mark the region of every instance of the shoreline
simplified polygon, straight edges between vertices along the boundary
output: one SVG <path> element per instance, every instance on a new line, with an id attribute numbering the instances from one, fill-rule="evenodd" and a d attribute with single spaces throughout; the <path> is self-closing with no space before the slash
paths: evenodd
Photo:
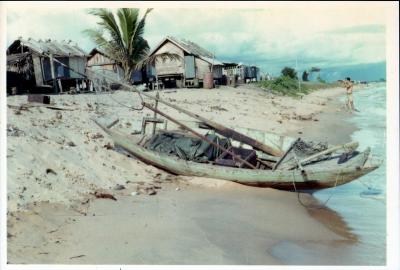
<path id="1" fill-rule="evenodd" d="M 250 219 L 254 218 L 258 208 L 264 215 L 257 215 L 258 222 L 250 223 L 239 218 L 235 221 L 243 225 L 233 232 L 248 231 L 262 221 L 271 223 L 268 228 L 257 228 L 255 234 L 268 234 L 261 244 L 256 238 L 252 239 L 260 245 L 267 243 L 269 250 L 282 241 L 317 241 L 331 243 L 343 242 L 350 245 L 357 240 L 340 216 L 332 210 L 310 211 L 298 204 L 296 194 L 268 189 L 258 189 L 214 179 L 201 184 L 189 178 L 191 184 L 184 183 L 189 179 L 172 176 L 158 169 L 104 148 L 110 141 L 100 133 L 79 130 L 78 119 L 85 125 L 85 129 L 96 127 L 85 117 L 77 117 L 75 112 L 64 112 L 60 120 L 55 112 L 43 117 L 45 109 L 33 108 L 35 116 L 46 118 L 42 121 L 30 117 L 31 123 L 24 122 L 25 128 L 47 125 L 46 129 L 51 130 L 46 137 L 59 142 L 47 142 L 49 150 L 75 150 L 80 140 L 84 146 L 76 156 L 69 154 L 73 161 L 72 166 L 58 162 L 49 166 L 56 174 L 29 172 L 20 172 L 8 164 L 12 179 L 19 179 L 18 184 L 8 182 L 12 197 L 9 201 L 8 227 L 9 233 L 9 263 L 106 263 L 127 264 L 136 262 L 111 252 L 112 257 L 103 254 L 99 247 L 107 248 L 102 245 L 95 246 L 99 239 L 94 234 L 89 242 L 85 242 L 87 252 L 98 250 L 90 256 L 83 256 L 76 260 L 60 256 L 78 244 L 74 230 L 84 226 L 101 234 L 110 233 L 117 239 L 124 237 L 117 231 L 110 232 L 110 228 L 101 226 L 101 222 L 107 222 L 115 211 L 128 211 L 133 202 L 154 203 L 137 214 L 142 219 L 152 219 L 155 224 L 163 211 L 177 214 L 174 198 L 178 193 L 182 204 L 192 201 L 193 210 L 200 206 L 193 198 L 202 201 L 223 197 L 219 211 L 212 209 L 212 205 L 206 203 L 201 209 L 221 222 L 220 212 L 234 204 L 238 196 L 245 196 L 242 202 L 252 203 L 259 206 L 251 210 Z M 292 136 L 301 136 L 313 140 L 327 139 L 330 143 L 347 143 L 355 129 L 343 117 L 352 115 L 337 111 L 339 104 L 335 99 L 345 91 L 341 88 L 317 90 L 300 100 L 272 95 L 251 87 L 228 88 L 202 91 L 205 98 L 192 90 L 180 89 L 175 92 L 161 92 L 161 98 L 167 98 L 183 107 L 198 112 L 203 116 L 225 124 L 234 124 Z M 178 233 L 180 228 L 196 235 L 211 234 L 208 238 L 193 237 L 185 240 L 190 242 L 187 247 L 192 253 L 192 262 L 179 253 L 166 256 L 164 264 L 200 263 L 196 247 L 207 244 L 210 249 L 201 251 L 202 256 L 208 256 L 212 264 L 248 264 L 256 261 L 260 264 L 278 264 L 283 263 L 270 254 L 259 254 L 251 259 L 233 256 L 245 239 L 240 242 L 213 242 L 220 235 L 230 238 L 235 237 L 219 230 L 217 224 L 208 228 L 207 222 L 198 223 L 185 219 L 185 209 L 179 209 L 181 221 L 167 224 Z M 105 95 L 97 96 L 65 96 L 55 97 L 57 104 L 66 104 L 92 116 L 97 114 L 98 104 L 110 104 Z M 46 178 L 32 189 L 38 191 L 44 188 L 60 191 L 66 188 L 63 181 L 69 182 L 68 188 L 73 189 L 57 197 L 51 194 L 48 198 L 49 203 L 38 203 L 34 197 L 22 204 L 16 204 L 31 188 L 28 181 L 20 181 L 23 175 L 36 179 Z M 135 124 L 127 119 L 146 115 L 126 108 L 115 111 L 123 117 L 118 127 L 130 131 Z M 114 210 L 110 200 L 96 200 L 87 192 L 94 189 L 113 193 L 122 204 Z M 284 207 L 288 212 L 297 217 L 296 222 L 305 226 L 300 231 L 289 233 L 292 229 L 289 218 L 278 213 L 276 206 Z M 91 182 L 87 185 L 87 175 L 71 174 L 71 167 L 79 171 L 80 165 L 97 170 Z M 150 234 L 145 234 L 140 245 L 129 246 L 134 251 L 143 253 L 154 240 Z M 130 196 L 140 186 L 150 186 L 158 192 L 155 196 Z M 34 158 L 24 158 L 19 165 L 37 161 L 34 147 L 30 147 L 28 154 Z M 105 210 L 109 211 L 98 225 L 89 222 L 89 217 L 102 217 L 97 213 Z M 142 229 L 138 224 L 132 225 L 135 219 L 121 217 L 117 218 L 120 224 L 128 222 L 138 230 Z M 73 132 L 67 132 L 64 138 L 56 138 L 60 128 L 74 128 Z M 32 231 L 31 224 L 40 224 L 49 230 Z M 43 134 L 34 130 L 30 139 L 43 139 Z M 147 263 L 158 263 L 152 258 L 143 259 L 143 255 L 135 259 Z M 165 109 L 167 113 L 182 120 L 184 115 Z M 10 151 L 20 140 L 10 143 L 8 154 L 13 155 L 16 151 Z M 65 213 L 63 218 L 50 217 L 52 212 Z M 11 98 L 10 104 L 23 101 L 23 97 Z M 12 120 L 17 120 L 21 115 L 14 115 L 12 110 L 8 108 L 8 115 L 13 114 Z M 54 231 L 53 224 L 63 229 L 58 236 Z M 112 189 L 117 185 L 124 185 L 126 189 L 119 191 Z M 117 98 L 123 100 L 127 92 L 117 93 Z M 130 233 L 126 225 L 121 225 L 121 232 Z M 166 207 L 154 202 L 159 200 L 167 201 Z M 159 254 L 169 253 L 161 244 Z M 109 179 L 99 183 L 93 180 L 99 177 Z M 315 198 L 306 195 L 306 201 L 315 202 Z M 110 106 L 101 113 L 117 110 Z M 173 257 L 180 255 L 182 260 L 171 261 Z M 49 254 L 47 250 L 58 250 L 58 254 Z M 165 245 L 169 247 L 177 243 L 167 241 Z M 16 248 L 23 242 L 28 248 Z M 29 231 L 39 235 L 27 237 Z M 67 147 L 70 139 L 76 145 Z M 268 111 L 264 111 L 263 102 L 267 104 Z M 42 251 L 37 254 L 30 246 Z M 339 135 L 335 133 L 339 128 L 343 131 Z M 45 159 L 53 155 L 45 152 Z M 275 217 L 274 223 L 270 220 L 271 214 Z M 53 120 L 54 130 L 48 122 Z M 247 216 L 242 208 L 241 216 Z M 127 247 L 121 244 L 120 251 Z M 66 113 L 73 118 L 67 120 Z M 265 197 L 271 205 L 266 205 Z M 95 159 L 86 164 L 89 158 Z M 90 153 L 81 155 L 85 150 Z M 97 164 L 101 159 L 105 163 Z M 250 114 L 252 121 L 247 121 Z M 18 212 L 26 207 L 25 212 Z M 232 215 L 237 212 L 232 208 Z M 159 230 L 161 225 L 154 225 Z M 199 219 L 195 214 L 192 218 Z M 225 252 L 230 256 L 224 257 Z M 56 159 L 61 156 L 52 156 Z"/>

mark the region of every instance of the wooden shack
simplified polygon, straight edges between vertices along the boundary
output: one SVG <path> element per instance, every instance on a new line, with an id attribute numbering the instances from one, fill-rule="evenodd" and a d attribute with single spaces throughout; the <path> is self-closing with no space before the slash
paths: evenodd
<path id="1" fill-rule="evenodd" d="M 223 63 L 217 60 L 209 51 L 190 41 L 182 40 L 172 37 L 165 37 L 150 53 L 151 56 L 163 53 L 172 53 L 178 55 L 180 58 L 158 60 L 153 66 L 147 68 L 148 77 L 154 81 L 157 80 L 167 87 L 198 87 L 202 85 L 206 73 L 211 72 L 213 73 L 214 80 L 217 84 L 221 80 Z"/>
<path id="2" fill-rule="evenodd" d="M 89 54 L 87 61 L 87 72 L 88 76 L 91 80 L 91 90 L 100 91 L 108 91 L 111 89 L 117 89 L 121 86 L 115 83 L 123 80 L 124 76 L 124 72 L 118 62 L 110 57 L 104 52 L 100 49 L 94 47 Z"/>
<path id="3" fill-rule="evenodd" d="M 235 77 L 236 81 L 239 83 L 247 83 L 253 81 L 259 81 L 260 79 L 260 70 L 258 67 L 254 66 L 246 65 L 242 63 L 224 62 L 223 73 L 226 77 L 230 78 Z"/>
<path id="4" fill-rule="evenodd" d="M 88 86 L 88 82 L 83 74 L 85 74 L 86 60 L 87 54 L 75 44 L 70 41 L 63 41 L 61 42 L 53 40 L 38 41 L 31 39 L 26 39 L 19 38 L 10 45 L 7 50 L 7 91 L 16 93 L 29 92 L 52 92 L 57 93 L 73 89 L 78 90 L 86 89 Z M 72 68 L 75 72 L 64 66 L 60 63 Z"/>
<path id="5" fill-rule="evenodd" d="M 93 70 L 109 75 L 118 80 L 122 80 L 124 76 L 124 72 L 120 65 L 116 62 L 118 61 L 112 59 L 108 56 L 101 50 L 97 48 L 93 48 L 89 54 L 87 61 L 87 68 Z"/>
<path id="6" fill-rule="evenodd" d="M 114 89 L 117 88 L 118 82 L 122 82 L 124 79 L 124 71 L 120 63 L 116 60 L 115 60 L 99 48 L 94 48 L 89 54 L 87 65 L 88 73 L 89 77 L 93 80 L 94 85 L 101 88 L 110 88 Z M 130 78 L 130 83 L 135 84 L 139 84 L 143 82 L 145 78 L 144 74 L 146 69 L 133 71 Z M 111 80 L 104 80 L 103 74 L 106 78 L 111 78 Z M 109 85 L 106 81 L 111 81 L 114 82 Z M 105 81 L 106 85 L 103 85 Z"/>

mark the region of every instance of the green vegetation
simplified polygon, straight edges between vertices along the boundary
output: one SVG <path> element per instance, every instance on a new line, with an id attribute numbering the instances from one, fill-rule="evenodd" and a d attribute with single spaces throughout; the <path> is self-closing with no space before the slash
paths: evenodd
<path id="1" fill-rule="evenodd" d="M 96 16 L 99 20 L 97 24 L 98 28 L 85 30 L 91 39 L 111 58 L 117 61 L 122 67 L 124 71 L 124 77 L 125 81 L 129 81 L 132 72 L 136 70 L 140 70 L 145 64 L 149 63 L 153 64 L 157 61 L 168 59 L 177 59 L 180 55 L 169 53 L 162 53 L 151 56 L 149 54 L 149 46 L 147 40 L 143 37 L 145 28 L 145 24 L 147 16 L 152 9 L 145 9 L 143 16 L 139 16 L 140 10 L 135 8 L 121 8 L 116 10 L 114 15 L 112 10 L 101 8 L 90 9 L 89 14 Z"/>
<path id="2" fill-rule="evenodd" d="M 299 83 L 297 79 L 294 79 L 287 76 L 281 76 L 275 79 L 267 81 L 261 81 L 257 83 L 261 88 L 272 91 L 273 93 L 281 95 L 285 95 L 295 97 L 301 96 L 309 93 L 315 90 L 336 87 L 340 85 L 337 83 L 315 82 L 301 82 L 299 87 Z"/>
<path id="3" fill-rule="evenodd" d="M 97 29 L 89 29 L 85 31 L 92 39 L 106 54 L 120 63 L 125 72 L 124 79 L 128 81 L 133 71 L 139 69 L 139 66 L 144 59 L 148 56 L 149 48 L 148 42 L 143 37 L 146 18 L 151 9 L 147 9 L 142 17 L 139 17 L 139 9 L 131 8 L 121 8 L 116 11 L 116 15 L 110 10 L 102 8 L 98 8 L 89 10 L 89 13 L 100 19 Z"/>
<path id="4" fill-rule="evenodd" d="M 303 82 L 299 82 L 295 69 L 288 67 L 284 67 L 281 72 L 281 76 L 272 80 L 268 80 L 262 81 L 257 83 L 259 87 L 264 89 L 269 90 L 276 94 L 296 97 L 305 95 L 315 90 L 335 87 L 339 87 L 339 83 L 328 83 L 322 79 L 318 74 L 317 82 L 312 82 L 308 80 L 308 75 L 313 72 L 318 72 L 322 69 L 316 67 L 312 67 L 308 73 L 305 69 L 302 75 Z"/>
<path id="5" fill-rule="evenodd" d="M 295 69 L 288 67 L 284 67 L 281 72 L 282 76 L 291 78 L 292 79 L 297 79 L 297 71 L 296 73 Z"/>

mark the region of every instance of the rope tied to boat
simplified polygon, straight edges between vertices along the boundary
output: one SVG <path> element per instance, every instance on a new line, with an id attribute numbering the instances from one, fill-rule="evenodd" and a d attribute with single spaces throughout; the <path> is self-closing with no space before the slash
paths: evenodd
<path id="1" fill-rule="evenodd" d="M 335 192 L 339 177 L 339 176 L 342 172 L 341 171 L 336 174 L 336 178 L 335 183 L 333 187 L 334 188 L 332 192 L 328 198 L 325 202 L 319 205 L 315 206 L 307 205 L 301 201 L 300 194 L 301 193 L 297 190 L 295 180 L 295 174 L 296 170 L 293 170 L 292 173 L 292 182 L 294 189 L 294 190 L 297 194 L 297 198 L 299 203 L 304 207 L 308 209 L 321 209 L 326 208 L 326 206 L 329 201 L 333 196 Z"/>

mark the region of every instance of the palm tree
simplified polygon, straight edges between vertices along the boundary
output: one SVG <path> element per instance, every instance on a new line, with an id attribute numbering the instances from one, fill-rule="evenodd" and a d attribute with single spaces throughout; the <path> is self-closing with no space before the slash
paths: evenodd
<path id="1" fill-rule="evenodd" d="M 98 29 L 89 29 L 84 30 L 104 52 L 110 57 L 120 63 L 124 71 L 124 77 L 125 81 L 129 81 L 132 72 L 141 68 L 147 63 L 153 63 L 160 59 L 175 58 L 175 55 L 167 53 L 156 55 L 149 57 L 149 46 L 147 41 L 143 37 L 146 18 L 152 9 L 146 9 L 143 16 L 139 16 L 140 10 L 133 8 L 121 8 L 116 11 L 116 17 L 111 10 L 101 8 L 97 9 L 92 9 L 88 12 L 101 20 L 96 24 L 100 25 Z"/>

